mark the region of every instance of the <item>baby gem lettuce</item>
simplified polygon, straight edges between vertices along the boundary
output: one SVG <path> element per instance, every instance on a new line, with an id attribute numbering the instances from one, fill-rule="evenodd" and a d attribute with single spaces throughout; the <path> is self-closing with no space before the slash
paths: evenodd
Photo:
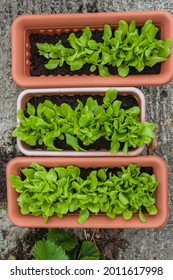
<path id="1" fill-rule="evenodd" d="M 60 39 L 56 44 L 40 43 L 36 44 L 39 54 L 45 57 L 47 60 L 45 67 L 50 70 L 59 67 L 63 67 L 64 63 L 69 64 L 71 72 L 81 69 L 86 64 L 91 65 L 90 72 L 94 72 L 97 68 L 100 76 L 111 76 L 108 67 L 109 65 L 117 68 L 119 76 L 126 77 L 129 73 L 131 67 L 134 67 L 139 73 L 147 66 L 152 67 L 157 63 L 165 61 L 171 52 L 170 48 L 172 43 L 168 37 L 165 41 L 155 38 L 159 30 L 152 22 L 152 20 L 148 19 L 140 30 L 136 26 L 136 22 L 132 20 L 130 24 L 123 20 L 119 20 L 118 28 L 114 30 L 107 24 L 105 24 L 101 43 L 92 38 L 92 33 L 90 27 L 87 26 L 80 37 L 76 37 L 75 33 L 70 33 L 68 40 L 71 47 L 65 47 Z"/>
<path id="2" fill-rule="evenodd" d="M 129 220 L 137 212 L 142 223 L 146 221 L 145 212 L 151 215 L 157 215 L 155 191 L 159 183 L 156 179 L 155 174 L 149 175 L 148 173 L 142 172 L 140 167 L 135 164 L 131 164 L 126 167 L 121 167 L 118 172 L 113 172 L 113 169 L 103 168 L 90 171 L 89 175 L 85 177 L 81 175 L 81 171 L 79 167 L 71 165 L 66 167 L 56 167 L 48 169 L 34 162 L 27 168 L 21 168 L 22 177 L 11 174 L 9 178 L 14 189 L 20 194 L 17 201 L 23 215 L 30 214 L 37 216 L 42 215 L 46 223 L 50 216 L 55 215 L 59 218 L 63 218 L 63 215 L 72 212 L 79 211 L 78 220 L 79 224 L 84 224 L 92 213 L 96 215 L 103 212 L 113 220 L 118 215 L 122 215 L 124 220 Z"/>
<path id="3" fill-rule="evenodd" d="M 139 118 L 140 114 L 140 108 L 136 106 L 126 110 L 122 108 L 122 102 L 117 99 L 117 89 L 109 89 L 106 92 L 101 105 L 92 97 L 88 97 L 85 105 L 78 99 L 78 105 L 74 109 L 68 104 L 64 103 L 59 106 L 46 99 L 44 103 L 40 103 L 36 109 L 28 102 L 26 112 L 21 109 L 18 110 L 19 126 L 13 131 L 12 136 L 17 137 L 30 146 L 35 146 L 44 145 L 47 149 L 56 151 L 61 150 L 59 147 L 55 146 L 54 142 L 57 138 L 71 146 L 74 151 L 85 151 L 88 145 L 95 143 L 101 137 L 105 138 L 110 144 L 110 153 L 115 154 L 123 147 L 124 156 L 128 154 L 128 149 L 141 147 L 144 143 L 148 144 L 155 136 L 154 130 L 155 126 L 154 123 L 149 123 L 147 122 L 141 123 Z M 83 143 L 83 148 L 78 144 L 81 142 Z"/>

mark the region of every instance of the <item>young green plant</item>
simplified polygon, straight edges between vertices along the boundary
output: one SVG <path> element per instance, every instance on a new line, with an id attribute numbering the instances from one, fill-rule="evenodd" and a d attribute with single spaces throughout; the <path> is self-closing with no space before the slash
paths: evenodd
<path id="1" fill-rule="evenodd" d="M 57 215 L 58 218 L 63 218 L 63 215 L 72 212 L 79 211 L 78 220 L 79 224 L 84 224 L 88 219 L 91 213 L 98 215 L 101 211 L 113 220 L 118 215 L 122 215 L 123 219 L 129 220 L 136 212 L 144 223 L 146 219 L 144 212 L 146 212 L 150 215 L 157 215 L 155 191 L 159 183 L 154 174 L 150 175 L 144 172 L 135 164 L 131 164 L 126 167 L 122 167 L 116 172 L 111 169 L 105 168 L 95 169 L 91 170 L 87 176 L 83 176 L 80 168 L 76 166 L 58 167 L 47 169 L 34 161 L 28 168 L 21 168 L 21 173 L 24 178 L 11 174 L 9 179 L 13 187 L 20 194 L 17 201 L 23 215 L 30 214 L 37 216 L 42 215 L 46 223 L 50 216 Z"/>
<path id="2" fill-rule="evenodd" d="M 63 67 L 64 63 L 69 64 L 71 72 L 81 69 L 86 64 L 91 64 L 90 71 L 93 72 L 98 69 L 100 76 L 112 76 L 109 72 L 109 66 L 117 67 L 118 75 L 125 78 L 129 73 L 131 67 L 135 68 L 139 73 L 147 66 L 152 67 L 157 63 L 165 61 L 170 54 L 171 50 L 170 49 L 172 42 L 168 37 L 165 41 L 156 39 L 156 34 L 158 33 L 159 29 L 153 24 L 151 19 L 148 19 L 145 23 L 143 27 L 140 28 L 136 27 L 136 22 L 132 20 L 130 24 L 123 20 L 119 20 L 118 28 L 114 30 L 107 24 L 105 24 L 102 38 L 102 42 L 98 42 L 92 38 L 92 33 L 90 27 L 87 26 L 79 38 L 72 32 L 67 39 L 70 43 L 70 47 L 64 47 L 60 39 L 56 44 L 40 43 L 36 44 L 40 55 L 44 56 L 47 60 L 45 67 L 51 70 L 59 67 Z"/>
<path id="3" fill-rule="evenodd" d="M 79 99 L 77 105 L 73 110 L 69 104 L 64 103 L 59 106 L 46 99 L 44 103 L 40 103 L 37 108 L 36 108 L 28 102 L 26 112 L 21 109 L 18 112 L 19 126 L 13 131 L 12 136 L 17 137 L 28 145 L 30 146 L 43 145 L 49 150 L 57 151 L 62 150 L 55 144 L 55 140 L 61 141 L 66 143 L 76 151 L 86 151 L 88 145 L 95 143 L 98 139 L 103 138 L 110 143 L 110 152 L 115 155 L 122 148 L 124 155 L 127 155 L 129 148 L 139 148 L 145 144 L 149 144 L 155 136 L 154 130 L 155 126 L 154 123 L 140 122 L 140 109 L 138 106 L 134 106 L 127 110 L 122 108 L 122 102 L 117 99 L 117 89 L 108 89 L 103 98 L 103 102 L 100 106 L 95 98 L 89 97 L 84 105 Z M 79 142 L 83 144 L 81 148 Z"/>

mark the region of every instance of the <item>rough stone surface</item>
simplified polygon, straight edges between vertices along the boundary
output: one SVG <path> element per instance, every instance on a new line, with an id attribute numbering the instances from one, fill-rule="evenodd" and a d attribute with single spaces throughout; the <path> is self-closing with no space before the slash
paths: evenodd
<path id="1" fill-rule="evenodd" d="M 127 0 L 107 0 L 101 1 L 95 0 L 66 0 L 58 1 L 54 0 L 50 1 L 44 0 L 12 0 L 0 0 L 0 12 L 1 16 L 0 27 L 1 42 L 0 79 L 0 173 L 0 189 L 0 203 L 1 207 L 0 214 L 0 259 L 7 259 L 18 250 L 19 243 L 19 236 L 22 243 L 23 238 L 27 235 L 33 234 L 35 230 L 17 228 L 11 225 L 4 207 L 6 206 L 5 183 L 5 166 L 7 161 L 11 158 L 20 154 L 14 140 L 12 142 L 11 133 L 16 124 L 16 102 L 18 95 L 22 90 L 13 83 L 11 78 L 10 31 L 10 27 L 12 22 L 17 15 L 28 13 L 34 14 L 47 13 L 99 12 L 140 10 L 165 10 L 173 14 L 173 0 L 168 0 L 164 1 L 160 0 L 155 1 L 151 0 L 125 1 Z M 147 119 L 156 123 L 156 129 L 158 141 L 158 148 L 154 154 L 163 157 L 167 163 L 169 168 L 169 218 L 165 226 L 160 229 L 144 230 L 133 230 L 129 229 L 118 231 L 110 231 L 119 241 L 123 245 L 115 247 L 116 252 L 108 253 L 112 258 L 121 259 L 173 259 L 173 239 L 172 235 L 173 225 L 173 161 L 172 153 L 173 149 L 173 115 L 172 111 L 173 105 L 173 81 L 167 85 L 158 87 L 141 87 L 145 95 L 147 107 Z M 86 238 L 86 230 L 77 229 L 73 232 L 81 238 Z M 95 237 L 99 239 L 102 232 L 98 231 Z M 114 243 L 109 243 L 108 248 L 110 252 L 110 245 Z M 105 229 L 104 234 L 108 233 Z M 91 235 L 95 233 L 92 230 Z"/>

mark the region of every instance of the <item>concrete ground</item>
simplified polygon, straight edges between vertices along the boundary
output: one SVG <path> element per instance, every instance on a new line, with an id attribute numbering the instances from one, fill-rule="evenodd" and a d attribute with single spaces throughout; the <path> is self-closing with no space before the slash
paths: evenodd
<path id="1" fill-rule="evenodd" d="M 53 0 L 49 1 L 45 0 L 12 0 L 0 0 L 0 37 L 1 35 L 0 43 L 1 52 L 0 65 L 0 168 L 1 172 L 0 177 L 0 192 L 1 196 L 0 217 L 0 259 L 5 259 L 10 258 L 10 254 L 16 251 L 20 239 L 35 230 L 17 228 L 11 225 L 8 219 L 6 210 L 5 177 L 5 164 L 11 158 L 20 154 L 16 146 L 16 141 L 11 139 L 11 133 L 16 124 L 16 102 L 18 95 L 22 90 L 15 85 L 12 81 L 11 76 L 10 27 L 12 22 L 17 15 L 26 14 L 57 13 L 90 12 L 125 11 L 134 10 L 165 10 L 173 14 L 173 0 L 144 0 L 132 1 L 120 0 L 116 1 L 112 0 L 106 0 L 102 1 L 96 0 L 63 0 L 59 1 Z M 125 240 L 127 245 L 124 247 L 120 245 L 115 248 L 117 259 L 173 259 L 173 151 L 173 81 L 165 86 L 155 87 L 143 87 L 141 88 L 145 95 L 147 107 L 147 120 L 155 122 L 158 141 L 158 148 L 154 154 L 163 157 L 167 163 L 169 168 L 169 218 L 165 226 L 159 229 L 143 230 L 129 229 L 118 231 L 118 241 Z M 87 235 L 87 230 L 85 231 L 79 229 L 74 232 L 80 235 Z"/>

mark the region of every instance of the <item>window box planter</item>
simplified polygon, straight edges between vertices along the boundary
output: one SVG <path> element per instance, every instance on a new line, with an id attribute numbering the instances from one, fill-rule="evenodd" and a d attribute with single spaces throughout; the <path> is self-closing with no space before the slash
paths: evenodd
<path id="1" fill-rule="evenodd" d="M 38 97 L 49 96 L 47 97 L 56 96 L 67 96 L 68 100 L 68 96 L 81 95 L 81 96 L 85 95 L 94 97 L 96 95 L 104 96 L 107 88 L 61 88 L 57 89 L 32 89 L 24 90 L 19 96 L 17 102 L 17 110 L 21 109 L 25 111 L 27 104 L 32 97 Z M 117 154 L 113 154 L 108 151 L 103 149 L 100 146 L 100 150 L 96 150 L 90 149 L 87 151 L 64 150 L 60 151 L 56 151 L 46 150 L 39 148 L 34 148 L 28 145 L 17 137 L 17 143 L 20 151 L 24 154 L 28 156 L 124 156 L 122 150 L 119 150 Z M 131 87 L 132 88 L 125 88 L 117 88 L 118 95 L 123 96 L 130 96 L 136 99 L 136 100 L 141 112 L 140 115 L 140 121 L 145 123 L 145 98 L 143 94 L 139 89 Z M 136 149 L 130 148 L 127 156 L 135 156 L 141 154 L 146 144 Z M 19 122 L 19 119 L 16 121 Z"/>
<path id="2" fill-rule="evenodd" d="M 133 86 L 156 85 L 160 85 L 168 83 L 173 78 L 173 66 L 172 62 L 173 58 L 173 51 L 169 56 L 166 61 L 161 62 L 161 70 L 159 74 L 133 75 L 128 75 L 127 77 L 123 78 L 117 75 L 114 75 L 110 77 L 100 77 L 102 76 L 92 74 L 88 76 L 84 74 L 71 76 L 69 75 L 61 76 L 63 75 L 55 76 L 51 75 L 47 76 L 42 75 L 37 77 L 30 74 L 30 48 L 29 37 L 31 33 L 50 34 L 57 34 L 81 31 L 87 26 L 91 26 L 91 30 L 103 30 L 104 24 L 109 24 L 111 27 L 116 28 L 120 20 L 124 20 L 129 23 L 133 20 L 135 20 L 138 27 L 142 26 L 146 20 L 150 19 L 153 21 L 154 25 L 158 27 L 160 31 L 160 38 L 165 41 L 169 37 L 173 42 L 173 17 L 168 13 L 164 11 L 141 11 L 137 12 L 133 11 L 134 12 L 121 12 L 99 13 L 74 14 L 34 15 L 23 15 L 16 18 L 13 23 L 11 29 L 12 51 L 12 77 L 15 83 L 19 86 L 26 88 L 32 87 L 37 88 L 64 87 L 64 84 L 66 87 L 97 86 Z"/>
<path id="3" fill-rule="evenodd" d="M 168 171 L 165 162 L 161 158 L 154 156 L 141 156 L 137 157 L 130 157 L 126 158 L 122 157 L 118 158 L 104 157 L 96 158 L 98 157 L 89 158 L 83 157 L 79 158 L 75 157 L 66 158 L 50 157 L 37 157 L 29 158 L 23 157 L 12 159 L 8 164 L 6 169 L 7 187 L 8 209 L 8 216 L 12 223 L 20 227 L 33 227 L 38 228 L 42 227 L 49 228 L 118 228 L 154 228 L 161 227 L 166 222 L 168 214 Z M 65 214 L 62 219 L 58 218 L 54 215 L 48 219 L 47 223 L 44 223 L 42 216 L 22 215 L 17 202 L 18 194 L 9 181 L 9 175 L 11 174 L 20 175 L 20 168 L 29 167 L 32 162 L 36 162 L 46 168 L 56 167 L 60 166 L 65 168 L 69 165 L 74 165 L 83 168 L 101 168 L 105 167 L 110 168 L 126 166 L 134 162 L 137 166 L 144 167 L 151 167 L 159 184 L 156 190 L 156 204 L 158 211 L 156 215 L 152 216 L 145 214 L 147 218 L 146 222 L 142 222 L 137 214 L 134 214 L 130 220 L 123 220 L 122 216 L 118 215 L 114 220 L 101 213 L 96 214 L 91 214 L 88 220 L 82 225 L 78 223 L 77 219 L 78 213 L 74 212 Z"/>

